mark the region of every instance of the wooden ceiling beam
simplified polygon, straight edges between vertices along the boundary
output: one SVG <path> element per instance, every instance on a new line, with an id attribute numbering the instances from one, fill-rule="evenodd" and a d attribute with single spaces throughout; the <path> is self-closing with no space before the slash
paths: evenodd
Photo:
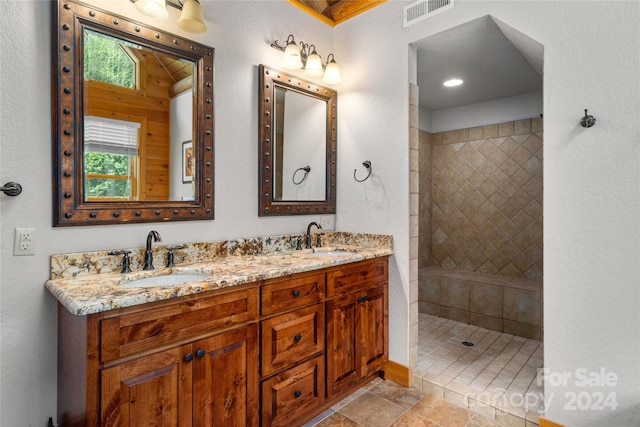
<path id="1" fill-rule="evenodd" d="M 387 0 L 342 0 L 325 9 L 323 14 L 333 20 L 337 24 L 351 18 L 385 2 Z"/>
<path id="2" fill-rule="evenodd" d="M 310 7 L 316 11 L 320 13 L 321 13 L 330 6 L 328 1 L 326 0 L 300 0 L 301 2 L 302 3 Z"/>
<path id="3" fill-rule="evenodd" d="M 345 21 L 362 13 L 387 1 L 388 0 L 286 0 L 289 2 L 309 14 L 332 26 Z"/>

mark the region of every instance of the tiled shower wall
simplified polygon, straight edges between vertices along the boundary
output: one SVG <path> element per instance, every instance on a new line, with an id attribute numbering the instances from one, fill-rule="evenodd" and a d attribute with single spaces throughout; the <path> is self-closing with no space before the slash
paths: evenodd
<path id="1" fill-rule="evenodd" d="M 542 119 L 528 119 L 518 121 L 431 134 L 420 130 L 420 219 L 419 268 L 433 266 L 541 281 L 543 252 L 542 241 Z"/>

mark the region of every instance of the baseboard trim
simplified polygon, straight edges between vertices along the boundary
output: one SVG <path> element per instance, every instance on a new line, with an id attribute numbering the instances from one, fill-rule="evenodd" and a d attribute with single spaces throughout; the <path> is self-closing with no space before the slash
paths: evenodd
<path id="1" fill-rule="evenodd" d="M 385 380 L 389 380 L 394 382 L 405 387 L 410 387 L 411 371 L 409 367 L 400 364 L 390 360 L 388 360 L 385 365 L 384 370 L 384 376 Z"/>
<path id="2" fill-rule="evenodd" d="M 562 425 L 546 419 L 542 417 L 540 417 L 539 420 L 539 427 L 565 427 Z"/>

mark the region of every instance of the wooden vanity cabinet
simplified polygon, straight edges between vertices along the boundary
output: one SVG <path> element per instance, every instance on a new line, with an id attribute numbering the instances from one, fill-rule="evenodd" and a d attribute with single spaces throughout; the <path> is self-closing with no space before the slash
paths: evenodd
<path id="1" fill-rule="evenodd" d="M 193 295 L 85 316 L 76 316 L 59 306 L 58 387 L 58 421 L 60 426 L 116 427 L 167 426 L 171 427 L 298 426 L 361 386 L 383 369 L 388 357 L 388 289 L 387 258 L 383 257 L 202 294 Z"/>
<path id="2" fill-rule="evenodd" d="M 327 273 L 328 300 L 326 304 L 327 320 L 327 380 L 326 384 L 328 398 L 341 393 L 361 380 L 377 371 L 383 369 L 388 357 L 388 312 L 387 259 L 383 258 L 345 266 Z"/>
<path id="3" fill-rule="evenodd" d="M 172 426 L 258 426 L 258 362 L 257 289 L 253 287 L 206 296 L 201 295 L 111 311 L 89 316 L 73 316 L 61 307 L 59 334 L 62 342 L 74 343 L 75 352 L 64 349 L 59 352 L 59 422 L 61 426 L 92 426 L 135 427 L 155 425 Z M 87 351 L 84 356 L 78 353 L 83 347 Z"/>

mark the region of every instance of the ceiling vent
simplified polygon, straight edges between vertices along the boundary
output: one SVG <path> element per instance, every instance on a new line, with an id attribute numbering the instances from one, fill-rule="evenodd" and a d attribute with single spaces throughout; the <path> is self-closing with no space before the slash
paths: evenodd
<path id="1" fill-rule="evenodd" d="M 452 8 L 454 4 L 454 0 L 419 0 L 414 2 L 413 2 L 404 7 L 403 12 L 403 26 L 406 27 L 431 17 L 437 14 Z"/>

